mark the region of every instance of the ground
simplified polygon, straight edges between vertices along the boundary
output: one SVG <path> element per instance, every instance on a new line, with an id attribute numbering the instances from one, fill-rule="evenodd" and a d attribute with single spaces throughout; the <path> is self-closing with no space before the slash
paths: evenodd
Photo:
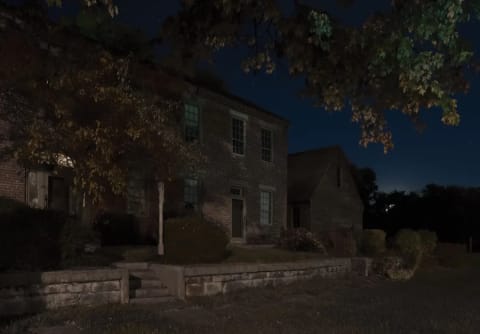
<path id="1" fill-rule="evenodd" d="M 82 256 L 67 264 L 66 269 L 78 267 L 103 266 L 108 266 L 115 262 L 148 262 L 177 264 L 157 255 L 157 246 L 111 246 L 109 247 L 103 247 L 94 254 L 87 254 Z M 318 252 L 297 252 L 271 247 L 261 247 L 229 246 L 229 256 L 221 262 L 226 263 L 261 263 L 284 262 L 290 262 L 323 258 L 328 257 Z M 187 264 L 198 264 L 196 262 Z"/>
<path id="2" fill-rule="evenodd" d="M 192 300 L 186 303 L 177 302 L 152 306 L 117 305 L 91 308 L 85 307 L 72 308 L 53 311 L 11 323 L 2 333 L 25 333 L 28 328 L 40 328 L 45 333 L 185 333 L 338 333 L 476 333 L 480 332 L 480 261 L 478 255 L 469 267 L 457 268 L 430 267 L 421 269 L 411 281 L 395 282 L 373 277 L 366 278 L 354 277 L 339 280 L 317 279 L 282 287 L 244 290 L 227 296 L 208 297 Z"/>

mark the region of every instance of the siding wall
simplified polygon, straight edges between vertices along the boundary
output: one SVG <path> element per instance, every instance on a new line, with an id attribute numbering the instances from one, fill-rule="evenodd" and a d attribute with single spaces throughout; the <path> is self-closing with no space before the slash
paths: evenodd
<path id="1" fill-rule="evenodd" d="M 346 161 L 340 158 L 338 163 L 332 163 L 316 189 L 311 199 L 311 227 L 312 231 L 316 232 L 341 228 L 353 228 L 358 231 L 362 229 L 363 206 L 357 192 L 354 181 Z M 341 166 L 341 187 L 337 186 L 337 165 Z"/>

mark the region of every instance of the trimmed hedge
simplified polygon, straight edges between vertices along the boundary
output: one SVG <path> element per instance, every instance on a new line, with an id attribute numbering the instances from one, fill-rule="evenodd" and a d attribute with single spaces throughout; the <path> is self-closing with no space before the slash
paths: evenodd
<path id="1" fill-rule="evenodd" d="M 355 256 L 357 253 L 357 241 L 354 234 L 353 230 L 349 228 L 338 228 L 338 229 L 327 231 L 317 233 L 318 238 L 322 243 L 325 247 L 328 254 L 335 256 Z"/>
<path id="2" fill-rule="evenodd" d="M 402 229 L 397 232 L 394 238 L 394 246 L 404 257 L 408 266 L 417 267 L 423 254 L 423 249 L 422 240 L 419 233 L 413 230 L 409 229 Z"/>
<path id="3" fill-rule="evenodd" d="M 139 223 L 135 216 L 130 214 L 110 212 L 105 212 L 97 217 L 94 223 L 94 230 L 99 234 L 102 245 L 110 246 L 127 245 L 132 245 L 139 244 L 141 240 L 139 233 Z"/>
<path id="4" fill-rule="evenodd" d="M 78 222 L 71 220 L 67 220 L 63 227 L 60 237 L 60 244 L 62 260 L 68 262 L 72 260 L 85 253 L 85 246 L 88 244 L 94 244 L 98 245 L 100 241 L 99 234 L 92 229 L 91 225 L 82 224 Z"/>
<path id="5" fill-rule="evenodd" d="M 224 228 L 217 224 L 205 220 L 201 217 L 197 216 L 186 216 L 188 217 L 173 218 L 167 219 L 164 226 L 165 244 L 165 258 L 166 262 L 182 264 L 207 263 L 218 262 L 228 257 L 229 253 L 227 249 L 229 242 L 229 238 Z"/>
<path id="6" fill-rule="evenodd" d="M 383 230 L 377 229 L 364 229 L 361 236 L 360 249 L 363 254 L 369 256 L 376 256 L 381 254 L 385 252 L 386 248 L 386 234 Z"/>
<path id="7" fill-rule="evenodd" d="M 55 269 L 59 267 L 62 259 L 60 243 L 60 237 L 66 218 L 64 214 L 52 211 L 33 209 L 26 207 L 22 207 L 13 210 L 0 212 L 0 270 L 42 270 Z"/>
<path id="8" fill-rule="evenodd" d="M 427 230 L 419 230 L 418 232 L 422 242 L 422 246 L 423 248 L 424 254 L 428 255 L 432 255 L 437 247 L 438 239 L 437 235 L 435 232 Z"/>

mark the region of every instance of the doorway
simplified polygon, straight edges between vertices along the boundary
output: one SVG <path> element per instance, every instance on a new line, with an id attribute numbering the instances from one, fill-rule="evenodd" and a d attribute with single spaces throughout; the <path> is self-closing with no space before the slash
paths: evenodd
<path id="1" fill-rule="evenodd" d="M 244 201 L 241 199 L 232 199 L 232 238 L 243 238 L 244 236 L 244 228 L 243 224 L 244 220 Z"/>

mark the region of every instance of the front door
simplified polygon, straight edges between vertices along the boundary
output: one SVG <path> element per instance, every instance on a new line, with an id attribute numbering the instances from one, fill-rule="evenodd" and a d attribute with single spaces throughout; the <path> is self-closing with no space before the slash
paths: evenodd
<path id="1" fill-rule="evenodd" d="M 243 200 L 239 199 L 232 199 L 232 238 L 243 238 Z"/>

